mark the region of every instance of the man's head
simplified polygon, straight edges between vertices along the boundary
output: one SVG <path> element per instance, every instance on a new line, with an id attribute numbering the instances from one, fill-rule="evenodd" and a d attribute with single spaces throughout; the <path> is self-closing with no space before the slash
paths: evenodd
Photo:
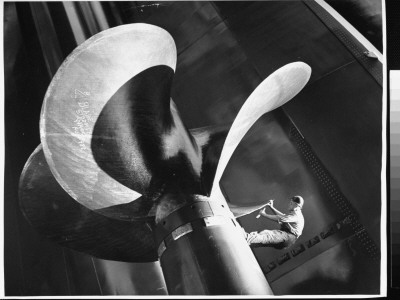
<path id="1" fill-rule="evenodd" d="M 298 208 L 302 209 L 304 203 L 304 199 L 300 196 L 296 195 L 298 196 L 293 196 L 291 199 L 290 203 L 290 207 L 293 208 L 300 207 Z"/>

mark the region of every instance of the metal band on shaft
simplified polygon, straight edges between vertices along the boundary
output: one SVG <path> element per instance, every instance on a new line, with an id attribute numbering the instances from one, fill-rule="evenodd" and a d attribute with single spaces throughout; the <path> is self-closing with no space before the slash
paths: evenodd
<path id="1" fill-rule="evenodd" d="M 210 201 L 198 201 L 180 208 L 172 213 L 158 224 L 156 228 L 155 237 L 156 244 L 158 245 L 158 256 L 161 257 L 161 256 L 171 243 L 191 232 L 205 227 L 231 224 L 237 227 L 239 226 L 229 209 L 223 204 Z"/>

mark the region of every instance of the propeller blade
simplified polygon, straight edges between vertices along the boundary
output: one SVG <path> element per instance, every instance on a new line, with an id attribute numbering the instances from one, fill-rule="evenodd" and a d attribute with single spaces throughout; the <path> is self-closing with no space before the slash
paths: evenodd
<path id="1" fill-rule="evenodd" d="M 40 126 L 43 149 L 48 164 L 55 178 L 71 197 L 88 208 L 113 217 L 118 216 L 114 208 L 130 203 L 142 195 L 150 201 L 154 202 L 165 186 L 171 182 L 185 191 L 192 193 L 200 192 L 201 152 L 195 141 L 183 124 L 176 107 L 170 97 L 171 85 L 176 63 L 176 48 L 172 37 L 164 30 L 156 26 L 138 23 L 116 27 L 99 33 L 78 47 L 65 61 L 53 79 L 46 95 L 42 109 Z M 97 197 L 99 190 L 103 197 Z"/>
<path id="2" fill-rule="evenodd" d="M 98 117 L 94 126 L 91 146 L 93 155 L 98 165 L 112 177 L 122 184 L 147 196 L 151 197 L 158 194 L 165 184 L 172 180 L 184 189 L 199 189 L 194 186 L 199 185 L 200 177 L 200 166 L 197 162 L 201 161 L 201 155 L 196 143 L 184 126 L 170 97 L 170 92 L 174 72 L 169 66 L 154 66 L 143 71 L 135 76 L 121 87 L 109 100 Z"/>
<path id="3" fill-rule="evenodd" d="M 253 92 L 246 101 L 238 113 L 226 138 L 217 168 L 212 187 L 210 198 L 221 201 L 226 202 L 219 186 L 219 182 L 226 167 L 233 153 L 240 142 L 247 132 L 258 119 L 263 115 L 286 103 L 293 98 L 296 94 L 300 92 L 309 80 L 311 73 L 311 69 L 307 64 L 300 62 L 295 62 L 284 66 L 279 69 L 266 78 Z"/>
<path id="4" fill-rule="evenodd" d="M 152 229 L 154 225 L 154 217 L 149 217 L 149 211 L 139 206 L 141 200 L 134 201 L 136 206 L 132 207 L 141 218 L 129 221 L 115 220 L 94 212 L 72 199 L 57 182 L 51 172 L 45 158 L 40 144 L 29 158 L 22 172 L 19 185 L 19 195 L 20 207 L 27 220 L 39 233 L 52 241 L 64 246 L 102 259 L 132 262 L 155 262 L 158 258 L 154 242 Z"/>

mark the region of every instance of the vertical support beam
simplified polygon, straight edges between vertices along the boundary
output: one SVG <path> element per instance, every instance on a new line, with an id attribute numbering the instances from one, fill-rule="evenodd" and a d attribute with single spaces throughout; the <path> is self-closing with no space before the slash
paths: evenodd
<path id="1" fill-rule="evenodd" d="M 105 30 L 109 28 L 110 28 L 105 14 L 100 2 L 94 1 L 93 2 L 89 2 L 89 4 L 93 13 L 93 15 L 95 19 L 98 26 L 98 30 L 101 31 Z"/>
<path id="2" fill-rule="evenodd" d="M 59 43 L 52 19 L 46 3 L 42 2 L 32 2 L 30 4 L 33 18 L 38 35 L 44 58 L 46 65 L 50 78 L 55 74 L 61 64 L 63 60 L 63 55 Z"/>
<path id="3" fill-rule="evenodd" d="M 76 43 L 79 45 L 84 42 L 87 38 L 80 21 L 79 18 L 78 13 L 75 7 L 73 2 L 63 2 L 64 7 L 72 29 Z"/>

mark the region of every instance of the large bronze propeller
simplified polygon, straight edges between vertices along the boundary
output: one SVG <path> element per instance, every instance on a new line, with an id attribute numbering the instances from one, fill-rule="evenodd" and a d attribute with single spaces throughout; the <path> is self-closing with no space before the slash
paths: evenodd
<path id="1" fill-rule="evenodd" d="M 249 207 L 229 206 L 220 190 L 219 183 L 223 172 L 240 141 L 255 122 L 264 114 L 282 105 L 294 97 L 307 84 L 311 71 L 310 67 L 300 62 L 291 63 L 274 72 L 257 87 L 244 104 L 233 123 L 223 126 L 213 126 L 189 130 L 183 124 L 176 106 L 170 97 L 177 56 L 174 40 L 165 30 L 149 24 L 132 24 L 113 28 L 97 34 L 78 47 L 64 62 L 54 77 L 47 91 L 42 108 L 40 123 L 41 144 L 30 157 L 22 173 L 20 183 L 20 199 L 21 207 L 31 224 L 50 239 L 60 244 L 101 258 L 134 262 L 156 261 L 161 254 L 158 238 L 154 238 L 156 228 L 167 218 L 188 205 L 210 203 L 210 207 L 219 206 L 211 216 L 220 211 L 222 217 L 234 219 L 260 209 L 265 203 Z M 244 250 L 247 244 L 238 237 L 239 243 Z"/>

